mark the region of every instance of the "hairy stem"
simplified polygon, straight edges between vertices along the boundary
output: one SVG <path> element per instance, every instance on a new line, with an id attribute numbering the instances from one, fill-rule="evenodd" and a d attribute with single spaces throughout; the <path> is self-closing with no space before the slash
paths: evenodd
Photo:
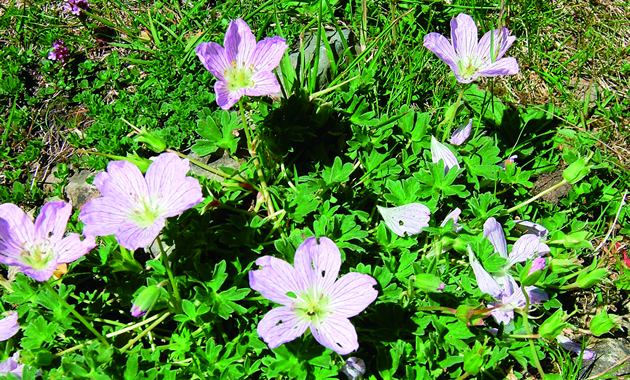
<path id="1" fill-rule="evenodd" d="M 529 323 L 527 312 L 528 312 L 530 305 L 530 299 L 528 293 L 526 292 L 525 287 L 521 285 L 521 290 L 525 296 L 526 302 L 525 308 L 520 310 L 520 312 L 524 319 L 524 325 L 527 335 L 533 336 Z M 532 352 L 534 361 L 537 368 L 542 379 L 544 379 L 545 375 L 538 357 L 534 343 L 534 339 L 530 337 L 531 338 L 527 338 L 530 347 Z"/>
<path id="2" fill-rule="evenodd" d="M 171 262 L 163 247 L 163 243 L 159 235 L 157 241 L 160 251 L 160 257 L 164 266 L 165 266 L 167 273 L 173 292 L 175 311 L 180 314 L 181 310 L 182 300 L 179 292 L 177 283 L 174 277 L 171 266 Z"/>

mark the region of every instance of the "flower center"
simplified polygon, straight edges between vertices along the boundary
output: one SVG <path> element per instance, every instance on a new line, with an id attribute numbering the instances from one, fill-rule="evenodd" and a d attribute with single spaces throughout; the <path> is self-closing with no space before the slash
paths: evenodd
<path id="1" fill-rule="evenodd" d="M 225 69 L 224 74 L 225 81 L 227 82 L 227 88 L 231 91 L 235 91 L 244 88 L 250 88 L 255 87 L 255 81 L 251 80 L 254 74 L 254 65 L 252 64 L 248 67 L 245 66 L 245 62 L 243 62 L 239 65 L 236 61 L 232 61 L 232 68 Z"/>
<path id="2" fill-rule="evenodd" d="M 320 324 L 325 319 L 326 315 L 332 312 L 331 308 L 329 306 L 329 296 L 321 292 L 317 289 L 311 289 L 298 295 L 294 305 L 297 310 L 298 316 L 307 319 L 314 324 Z"/>
<path id="3" fill-rule="evenodd" d="M 47 240 L 42 240 L 35 244 L 28 246 L 23 246 L 20 254 L 20 258 L 23 264 L 36 270 L 40 270 L 46 268 L 53 257 L 53 249 L 52 245 L 50 241 L 46 239 Z"/>
<path id="4" fill-rule="evenodd" d="M 458 63 L 458 66 L 461 76 L 466 79 L 472 77 L 479 69 L 482 65 L 482 62 L 480 62 L 479 58 L 474 56 L 468 57 L 461 57 Z"/>
<path id="5" fill-rule="evenodd" d="M 154 224 L 157 218 L 162 214 L 157 203 L 151 201 L 153 200 L 142 197 L 139 202 L 137 202 L 135 207 L 130 216 L 130 219 L 134 221 L 139 227 L 146 228 Z"/>

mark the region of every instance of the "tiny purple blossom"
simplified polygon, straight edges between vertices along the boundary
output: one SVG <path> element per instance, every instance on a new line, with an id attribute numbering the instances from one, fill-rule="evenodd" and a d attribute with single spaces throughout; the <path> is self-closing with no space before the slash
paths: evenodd
<path id="1" fill-rule="evenodd" d="M 96 246 L 94 237 L 87 234 L 83 240 L 77 232 L 64 237 L 68 220 L 72 212 L 72 206 L 68 203 L 62 202 L 49 202 L 43 206 L 35 223 L 17 206 L 9 203 L 0 205 L 0 262 L 7 265 L 20 267 L 20 271 L 37 281 L 48 281 L 58 265 L 75 261 L 86 254 Z"/>
<path id="2" fill-rule="evenodd" d="M 136 318 L 139 317 L 146 315 L 147 311 L 146 310 L 142 310 L 139 306 L 136 306 L 135 303 L 132 307 L 131 312 L 130 311 L 131 316 L 136 317 Z"/>
<path id="3" fill-rule="evenodd" d="M 87 0 L 67 0 L 67 2 L 63 4 L 63 8 L 65 12 L 69 12 L 75 15 L 80 15 L 81 13 L 89 8 L 89 4 Z"/>
<path id="4" fill-rule="evenodd" d="M 447 146 L 441 143 L 432 135 L 430 149 L 432 157 L 432 162 L 437 163 L 441 160 L 444 162 L 445 174 L 448 173 L 451 168 L 456 167 L 458 170 L 460 167 L 457 159 L 455 156 Z"/>
<path id="5" fill-rule="evenodd" d="M 11 311 L 4 318 L 0 320 L 0 341 L 5 341 L 9 339 L 15 335 L 19 331 L 18 316 L 17 312 Z"/>
<path id="6" fill-rule="evenodd" d="M 464 143 L 468 138 L 472 130 L 472 125 L 473 119 L 471 118 L 467 124 L 462 125 L 456 129 L 449 140 L 450 143 L 454 145 L 460 145 Z"/>
<path id="7" fill-rule="evenodd" d="M 19 352 L 16 352 L 13 356 L 6 360 L 0 363 L 0 376 L 6 376 L 10 373 L 16 376 L 21 380 L 23 371 L 25 364 L 19 364 Z"/>
<path id="8" fill-rule="evenodd" d="M 271 349 L 291 341 L 300 336 L 309 328 L 313 336 L 319 343 L 341 355 L 347 354 L 358 349 L 358 338 L 355 329 L 348 319 L 360 313 L 377 298 L 378 292 L 374 287 L 377 283 L 375 279 L 369 275 L 353 272 L 347 274 L 337 279 L 341 263 L 340 251 L 332 240 L 325 237 L 312 237 L 305 240 L 297 249 L 293 266 L 282 260 L 267 255 L 256 260 L 256 264 L 262 268 L 249 272 L 249 280 L 251 288 L 261 293 L 263 297 L 282 305 L 269 311 L 258 324 L 258 333 Z"/>
<path id="9" fill-rule="evenodd" d="M 519 158 L 518 157 L 517 155 L 513 155 L 504 161 L 499 163 L 498 166 L 499 166 L 505 170 L 506 169 L 506 165 L 511 165 L 515 164 L 515 159 Z"/>
<path id="10" fill-rule="evenodd" d="M 544 257 L 536 257 L 533 261 L 527 276 L 529 276 L 536 272 L 544 269 L 546 265 L 546 261 Z"/>
<path id="11" fill-rule="evenodd" d="M 224 41 L 224 47 L 214 42 L 200 43 L 195 50 L 197 55 L 206 69 L 219 79 L 214 85 L 217 104 L 224 110 L 231 108 L 243 95 L 254 96 L 272 95 L 280 92 L 280 85 L 272 71 L 278 66 L 288 46 L 283 38 L 277 36 L 270 38 L 266 38 L 257 43 L 255 37 L 247 23 L 239 18 L 230 22 Z"/>
<path id="12" fill-rule="evenodd" d="M 92 200 L 84 205 L 79 217 L 85 224 L 84 232 L 96 236 L 114 235 L 120 245 L 132 251 L 138 248 L 150 245 L 165 225 L 166 218 L 178 215 L 202 201 L 201 187 L 197 179 L 185 176 L 189 170 L 189 162 L 172 153 L 162 153 L 152 162 L 144 177 L 137 166 L 127 161 L 116 161 L 108 163 L 108 171 L 97 175 L 93 182 L 103 196 Z"/>
<path id="13" fill-rule="evenodd" d="M 69 56 L 68 49 L 65 45 L 63 41 L 64 40 L 57 40 L 57 41 L 53 43 L 53 46 L 47 58 L 51 60 L 56 60 L 61 62 L 65 62 Z"/>
<path id="14" fill-rule="evenodd" d="M 490 77 L 502 75 L 512 75 L 518 73 L 519 66 L 515 58 L 501 58 L 517 38 L 514 36 L 510 36 L 507 28 L 493 30 L 488 32 L 478 41 L 478 29 L 473 19 L 469 15 L 462 13 L 451 20 L 451 43 L 442 35 L 438 33 L 430 33 L 424 37 L 424 46 L 433 52 L 444 62 L 449 65 L 459 82 L 464 83 L 469 83 L 475 80 L 480 76 Z"/>
<path id="15" fill-rule="evenodd" d="M 562 335 L 558 335 L 556 338 L 560 346 L 567 350 L 574 352 L 578 354 L 582 353 L 582 345 L 581 345 Z M 594 352 L 590 350 L 585 349 L 582 356 L 584 360 L 591 360 L 594 356 Z"/>

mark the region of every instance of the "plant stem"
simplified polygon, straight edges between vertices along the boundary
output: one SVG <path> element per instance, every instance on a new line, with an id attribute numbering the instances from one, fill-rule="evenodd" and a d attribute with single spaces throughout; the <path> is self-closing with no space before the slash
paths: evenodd
<path id="1" fill-rule="evenodd" d="M 173 296 L 175 299 L 175 311 L 180 314 L 182 309 L 181 310 L 182 300 L 178 288 L 177 283 L 174 277 L 171 267 L 171 262 L 163 247 L 163 244 L 161 240 L 160 236 L 158 236 L 157 241 L 160 251 L 160 255 L 162 262 L 166 269 L 173 292 Z"/>
<path id="2" fill-rule="evenodd" d="M 275 213 L 275 210 L 272 203 L 270 195 L 268 191 L 267 186 L 263 172 L 258 158 L 256 152 L 256 148 L 252 139 L 251 132 L 248 125 L 245 114 L 243 102 L 243 97 L 239 101 L 239 106 L 241 114 L 243 127 L 246 136 L 249 152 L 253 159 L 254 163 L 260 183 L 260 187 L 262 195 L 267 206 L 268 214 L 271 215 Z"/>
<path id="3" fill-rule="evenodd" d="M 457 113 L 457 109 L 458 109 L 466 87 L 462 86 L 455 104 L 453 112 L 449 115 L 448 120 L 446 125 L 446 129 L 442 137 L 442 142 L 446 141 L 446 140 L 450 134 L 450 131 L 452 127 L 452 124 Z"/>
<path id="4" fill-rule="evenodd" d="M 507 210 L 508 214 L 519 209 L 529 204 L 548 193 L 553 191 L 558 188 L 568 183 L 564 178 L 562 181 L 543 191 L 528 200 L 521 203 Z"/>
<path id="5" fill-rule="evenodd" d="M 525 308 L 520 311 L 524 319 L 524 325 L 527 335 L 533 336 L 529 323 L 527 313 L 530 306 L 530 299 L 528 294 L 525 289 L 525 287 L 521 285 L 521 290 L 525 296 L 526 302 Z M 542 379 L 544 379 L 545 375 L 540 362 L 537 355 L 536 349 L 534 344 L 534 340 L 531 338 L 527 338 L 530 347 L 532 351 L 534 361 L 537 368 Z"/>
<path id="6" fill-rule="evenodd" d="M 82 323 L 96 336 L 98 340 L 99 340 L 107 347 L 111 346 L 108 341 L 80 314 L 62 297 L 52 288 L 48 282 L 43 282 L 44 285 L 62 305 L 63 305 Z"/>
<path id="7" fill-rule="evenodd" d="M 159 319 L 152 324 L 146 329 L 120 349 L 121 353 L 125 351 L 131 347 L 139 340 L 151 331 L 170 315 L 170 313 L 169 312 L 165 312 Z"/>
<path id="8" fill-rule="evenodd" d="M 170 149 L 166 149 L 167 152 L 176 154 L 180 157 L 188 160 L 195 165 L 201 168 L 209 171 L 217 175 L 227 179 L 232 179 L 242 183 L 248 183 L 246 180 L 239 176 L 234 176 L 226 173 L 218 169 L 205 164 L 184 154 L 174 150 Z"/>

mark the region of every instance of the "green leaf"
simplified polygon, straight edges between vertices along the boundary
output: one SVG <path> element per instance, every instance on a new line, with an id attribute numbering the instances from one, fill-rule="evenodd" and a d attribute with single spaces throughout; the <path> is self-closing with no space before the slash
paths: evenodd
<path id="1" fill-rule="evenodd" d="M 562 173 L 563 177 L 567 182 L 571 184 L 575 184 L 583 178 L 590 172 L 590 168 L 587 164 L 584 158 L 581 157 L 568 166 Z"/>
<path id="2" fill-rule="evenodd" d="M 30 322 L 24 332 L 24 337 L 21 341 L 21 345 L 26 349 L 31 349 L 40 348 L 44 342 L 52 342 L 56 331 L 59 326 L 57 323 L 49 323 L 43 316 L 39 316 L 34 320 Z"/>
<path id="3" fill-rule="evenodd" d="M 326 183 L 329 187 L 334 184 L 339 183 L 343 183 L 348 181 L 350 175 L 354 170 L 352 163 L 347 163 L 342 165 L 342 161 L 340 157 L 336 156 L 332 167 L 325 167 L 322 171 L 322 177 Z"/>
<path id="4" fill-rule="evenodd" d="M 138 364 L 139 355 L 137 354 L 132 354 L 128 357 L 125 368 L 124 375 L 123 375 L 125 380 L 133 380 L 137 377 L 139 365 Z"/>

